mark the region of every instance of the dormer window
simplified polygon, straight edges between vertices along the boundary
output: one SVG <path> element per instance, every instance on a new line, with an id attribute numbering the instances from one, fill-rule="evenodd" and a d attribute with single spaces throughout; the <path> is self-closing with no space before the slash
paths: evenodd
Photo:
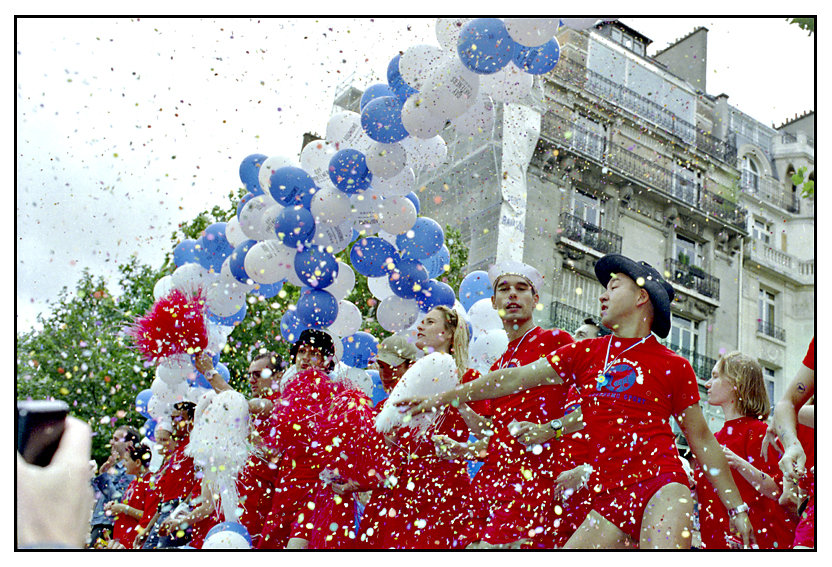
<path id="1" fill-rule="evenodd" d="M 641 40 L 633 36 L 618 28 L 613 27 L 611 31 L 610 38 L 615 42 L 623 46 L 633 52 L 643 56 L 645 55 L 645 47 Z"/>

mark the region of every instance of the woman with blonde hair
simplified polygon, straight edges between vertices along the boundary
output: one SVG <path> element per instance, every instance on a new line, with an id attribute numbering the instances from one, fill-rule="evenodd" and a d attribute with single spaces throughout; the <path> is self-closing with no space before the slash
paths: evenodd
<path id="1" fill-rule="evenodd" d="M 362 538 L 371 548 L 418 549 L 447 549 L 459 546 L 459 535 L 469 519 L 470 509 L 466 496 L 470 480 L 464 462 L 444 460 L 436 455 L 432 438 L 442 434 L 461 442 L 468 441 L 468 428 L 456 407 L 406 420 L 395 404 L 398 400 L 417 395 L 428 395 L 449 390 L 457 386 L 461 376 L 467 368 L 468 330 L 466 321 L 452 308 L 440 306 L 429 311 L 418 325 L 415 346 L 426 353 L 400 379 L 376 418 L 376 429 L 386 435 L 394 457 L 396 470 L 388 480 L 388 489 L 375 490 L 361 523 Z"/>
<path id="2" fill-rule="evenodd" d="M 721 356 L 714 366 L 711 379 L 706 383 L 709 405 L 722 407 L 725 423 L 715 437 L 722 447 L 743 501 L 748 507 L 749 518 L 756 533 L 756 542 L 761 549 L 788 549 L 793 538 L 796 523 L 778 503 L 782 476 L 778 466 L 778 456 L 772 448 L 764 459 L 760 457 L 767 426 L 766 421 L 770 412 L 770 405 L 760 364 L 753 358 L 736 351 Z M 728 514 L 701 468 L 697 467 L 695 478 L 700 507 L 699 514 L 703 549 L 725 549 L 735 546 L 736 542 L 731 539 Z"/>

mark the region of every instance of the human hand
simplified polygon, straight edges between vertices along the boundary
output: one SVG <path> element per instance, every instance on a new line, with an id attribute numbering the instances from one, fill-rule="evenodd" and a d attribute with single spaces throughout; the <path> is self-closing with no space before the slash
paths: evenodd
<path id="1" fill-rule="evenodd" d="M 786 448 L 779 462 L 779 466 L 784 476 L 796 484 L 806 473 L 805 468 L 806 455 L 802 447 L 799 443 L 793 443 Z"/>
<path id="2" fill-rule="evenodd" d="M 509 432 L 521 443 L 527 447 L 531 447 L 535 445 L 539 445 L 555 437 L 556 432 L 550 427 L 548 423 L 541 424 L 523 421 L 524 422 L 512 421 L 509 425 Z"/>
<path id="3" fill-rule="evenodd" d="M 117 540 L 110 540 L 107 545 L 107 549 L 128 549 L 124 545 Z"/>
<path id="4" fill-rule="evenodd" d="M 203 374 L 207 379 L 207 373 L 214 369 L 212 357 L 210 353 L 205 350 L 201 350 L 195 357 L 195 366 L 198 371 Z"/>
<path id="5" fill-rule="evenodd" d="M 756 549 L 758 548 L 753 528 L 746 512 L 741 512 L 729 518 L 731 528 L 732 532 L 738 536 L 742 542 L 743 549 L 747 549 L 751 548 Z"/>
<path id="6" fill-rule="evenodd" d="M 405 398 L 395 403 L 395 407 L 409 418 L 412 418 L 423 413 L 434 413 L 443 408 L 445 404 L 440 402 L 436 397 L 416 397 L 412 398 Z"/>
<path id="7" fill-rule="evenodd" d="M 332 489 L 336 494 L 341 495 L 350 494 L 357 491 L 360 487 L 359 483 L 353 480 L 349 480 L 343 481 L 336 481 L 331 484 Z"/>
<path id="8" fill-rule="evenodd" d="M 89 524 L 94 503 L 89 462 L 91 451 L 91 429 L 87 424 L 73 417 L 67 417 L 64 431 L 57 449 L 49 465 L 42 467 L 29 464 L 17 453 L 16 513 L 17 527 L 17 546 L 51 543 L 80 548 L 84 545 L 89 529 Z"/>
<path id="9" fill-rule="evenodd" d="M 773 447 L 781 456 L 783 452 L 777 442 L 778 437 L 774 428 L 773 425 L 769 424 L 762 442 L 760 455 L 763 459 L 767 458 L 768 452 L 770 447 Z"/>
<path id="10" fill-rule="evenodd" d="M 554 493 L 555 497 L 565 501 L 573 494 L 588 483 L 592 468 L 589 464 L 584 464 L 560 473 L 556 479 Z"/>
<path id="11" fill-rule="evenodd" d="M 170 535 L 178 530 L 181 522 L 181 520 L 168 517 L 159 525 L 158 533 L 163 536 Z"/>
<path id="12" fill-rule="evenodd" d="M 438 457 L 447 460 L 460 460 L 469 459 L 473 456 L 470 453 L 468 444 L 457 441 L 446 435 L 434 435 L 430 437 L 434 444 L 435 453 Z"/>
<path id="13" fill-rule="evenodd" d="M 784 477 L 782 484 L 782 490 L 778 500 L 778 504 L 795 515 L 796 515 L 798 509 L 801 501 L 799 488 L 798 488 L 797 484 Z"/>

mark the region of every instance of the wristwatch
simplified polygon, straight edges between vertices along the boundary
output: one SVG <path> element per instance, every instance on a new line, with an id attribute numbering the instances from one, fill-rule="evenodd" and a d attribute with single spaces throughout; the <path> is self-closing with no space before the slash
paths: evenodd
<path id="1" fill-rule="evenodd" d="M 741 503 L 741 504 L 727 511 L 730 518 L 732 518 L 741 513 L 747 513 L 749 509 L 749 505 L 745 503 Z"/>
<path id="2" fill-rule="evenodd" d="M 550 427 L 555 431 L 555 439 L 560 438 L 563 434 L 563 424 L 560 419 L 556 419 L 549 422 Z"/>

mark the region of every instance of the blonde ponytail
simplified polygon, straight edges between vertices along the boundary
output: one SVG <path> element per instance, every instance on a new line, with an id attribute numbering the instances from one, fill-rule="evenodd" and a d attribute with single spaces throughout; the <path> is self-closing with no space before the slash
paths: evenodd
<path id="1" fill-rule="evenodd" d="M 445 326 L 452 334 L 451 347 L 450 352 L 455 362 L 460 378 L 468 368 L 468 350 L 469 336 L 467 323 L 459 314 L 455 309 L 443 305 L 435 308 L 443 313 L 445 320 Z"/>

